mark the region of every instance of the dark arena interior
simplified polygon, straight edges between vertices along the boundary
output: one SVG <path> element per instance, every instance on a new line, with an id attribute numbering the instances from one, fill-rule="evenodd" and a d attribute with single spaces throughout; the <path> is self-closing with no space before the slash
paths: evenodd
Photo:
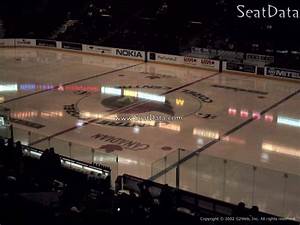
<path id="1" fill-rule="evenodd" d="M 300 6 L 300 1 L 250 0 L 61 0 L 0 0 L 0 225 L 80 225 L 137 224 L 220 225 L 224 224 L 243 225 L 295 225 L 300 223 Z"/>

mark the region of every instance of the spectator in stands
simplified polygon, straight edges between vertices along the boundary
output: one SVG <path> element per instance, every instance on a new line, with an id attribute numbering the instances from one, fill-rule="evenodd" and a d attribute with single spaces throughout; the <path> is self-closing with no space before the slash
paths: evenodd
<path id="1" fill-rule="evenodd" d="M 14 164 L 16 154 L 15 153 L 14 143 L 12 139 L 8 139 L 8 143 L 6 147 L 5 149 L 4 147 L 4 163 L 6 167 L 8 170 L 12 170 L 14 168 L 15 162 Z"/>
<path id="2" fill-rule="evenodd" d="M 16 142 L 15 151 L 15 158 L 14 162 L 15 164 L 15 168 L 18 176 L 21 172 L 22 166 L 22 160 L 23 154 L 22 149 L 22 145 L 20 141 L 18 141 Z"/>
<path id="3" fill-rule="evenodd" d="M 5 142 L 3 138 L 0 138 L 0 150 L 3 150 L 5 146 Z"/>
<path id="4" fill-rule="evenodd" d="M 8 140 L 7 147 L 12 149 L 14 147 L 14 143 L 12 138 L 9 138 Z"/>
<path id="5" fill-rule="evenodd" d="M 49 156 L 48 158 L 49 154 L 49 149 L 45 149 L 45 150 L 42 154 L 40 158 L 40 162 L 41 170 L 44 170 L 47 168 L 48 160 Z M 46 171 L 42 171 L 44 172 Z"/>
<path id="6" fill-rule="evenodd" d="M 247 211 L 245 205 L 246 204 L 242 202 L 241 201 L 238 205 L 234 214 L 236 215 L 234 216 L 247 216 L 247 212 L 245 211 Z"/>
<path id="7" fill-rule="evenodd" d="M 160 200 L 159 206 L 162 211 L 167 213 L 171 211 L 173 203 L 173 199 L 172 194 L 168 185 L 166 184 L 165 184 L 162 189 L 159 198 L 159 202 Z"/>
<path id="8" fill-rule="evenodd" d="M 58 174 L 61 166 L 61 160 L 59 155 L 55 153 L 54 148 L 49 148 L 51 149 L 46 149 L 43 153 L 40 158 L 41 173 L 40 176 L 41 184 L 44 188 L 48 189 L 51 188 L 52 183 L 55 178 Z"/>
<path id="9" fill-rule="evenodd" d="M 40 158 L 40 168 L 39 173 L 40 184 L 43 190 L 44 189 L 48 189 L 49 183 L 48 184 L 49 174 L 49 153 L 50 153 L 49 149 L 45 149 L 45 150 L 42 154 Z"/>
<path id="10" fill-rule="evenodd" d="M 3 163 L 4 161 L 4 155 L 5 147 L 5 143 L 4 139 L 0 138 L 0 163 Z"/>
<path id="11" fill-rule="evenodd" d="M 16 144 L 15 148 L 17 157 L 19 158 L 22 157 L 23 153 L 22 152 L 22 145 L 20 141 L 17 141 Z"/>
<path id="12" fill-rule="evenodd" d="M 59 155 L 55 153 L 54 148 L 50 148 L 49 151 L 50 168 L 52 171 L 52 175 L 55 176 L 57 175 L 61 166 L 61 160 Z"/>
<path id="13" fill-rule="evenodd" d="M 42 154 L 40 158 L 40 162 L 42 163 L 46 162 L 47 157 L 49 153 L 49 149 L 45 149 L 45 150 Z"/>
<path id="14" fill-rule="evenodd" d="M 131 208 L 131 212 L 129 212 L 133 215 L 135 215 L 137 213 L 138 209 L 138 200 L 136 195 L 134 191 L 130 190 L 129 193 L 129 197 L 130 201 L 129 199 L 130 203 L 129 201 L 130 204 L 129 204 Z"/>
<path id="15" fill-rule="evenodd" d="M 147 210 L 147 208 L 150 209 L 153 205 L 153 199 L 151 193 L 150 193 L 148 185 L 144 182 L 140 184 L 139 185 L 140 193 L 140 197 L 141 203 Z"/>
<path id="16" fill-rule="evenodd" d="M 257 216 L 259 212 L 259 208 L 256 206 L 252 206 L 252 208 L 250 210 L 250 215 L 255 217 L 256 216 Z"/>

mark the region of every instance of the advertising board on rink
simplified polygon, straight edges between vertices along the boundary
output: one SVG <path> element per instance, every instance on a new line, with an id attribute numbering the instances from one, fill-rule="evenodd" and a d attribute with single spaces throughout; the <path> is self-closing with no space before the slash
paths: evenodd
<path id="1" fill-rule="evenodd" d="M 15 44 L 15 40 L 13 39 L 0 39 L 0 46 L 5 47 L 13 47 Z"/>
<path id="2" fill-rule="evenodd" d="M 198 58 L 187 56 L 185 56 L 184 59 L 184 65 L 196 67 L 203 68 L 218 70 L 219 70 L 220 62 L 218 60 L 204 59 Z"/>
<path id="3" fill-rule="evenodd" d="M 300 71 L 287 69 L 271 67 L 266 67 L 265 70 L 265 75 L 268 76 L 283 78 L 296 79 L 300 79 Z"/>
<path id="4" fill-rule="evenodd" d="M 57 42 L 53 40 L 45 40 L 37 39 L 36 42 L 36 46 L 43 47 L 49 47 L 56 48 L 57 46 Z"/>
<path id="5" fill-rule="evenodd" d="M 148 56 L 149 61 L 155 62 L 159 62 L 163 63 L 172 64 L 182 65 L 183 63 L 183 57 L 181 56 L 173 55 L 163 54 L 151 52 L 150 53 L 149 51 Z"/>
<path id="6" fill-rule="evenodd" d="M 202 68 L 207 69 L 219 70 L 220 62 L 216 60 L 214 60 L 203 58 L 199 58 L 188 56 L 183 56 L 171 55 L 156 53 L 151 52 L 148 54 L 148 58 L 150 62 L 155 62 L 171 64 L 187 66 Z"/>
<path id="7" fill-rule="evenodd" d="M 111 56 L 113 55 L 113 49 L 111 48 L 99 46 L 91 45 L 84 45 L 82 46 L 83 48 L 83 52 L 85 52 L 95 54 Z"/>
<path id="8" fill-rule="evenodd" d="M 73 50 L 82 51 L 82 44 L 78 43 L 66 42 L 62 42 L 62 48 L 70 50 Z"/>
<path id="9" fill-rule="evenodd" d="M 239 63 L 225 62 L 224 61 L 223 68 L 226 71 L 234 71 L 239 72 L 250 73 L 255 74 L 257 71 L 257 67 L 253 65 L 241 64 Z"/>
<path id="10" fill-rule="evenodd" d="M 132 50 L 128 49 L 122 49 L 117 48 L 113 50 L 115 51 L 114 52 L 113 55 L 119 57 L 129 58 L 139 60 L 144 60 L 145 58 L 145 52 L 141 51 Z"/>
<path id="11" fill-rule="evenodd" d="M 254 62 L 259 62 L 270 63 L 274 63 L 274 56 L 264 55 L 249 53 L 247 53 L 246 56 L 246 60 L 250 60 Z"/>
<path id="12" fill-rule="evenodd" d="M 34 39 L 15 39 L 15 46 L 24 47 L 31 47 L 36 46 L 36 40 Z"/>

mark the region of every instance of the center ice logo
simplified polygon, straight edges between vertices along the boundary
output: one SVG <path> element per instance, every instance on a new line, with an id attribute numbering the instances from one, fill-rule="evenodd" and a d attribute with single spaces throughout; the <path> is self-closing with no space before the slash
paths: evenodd
<path id="1" fill-rule="evenodd" d="M 65 112 L 74 117 L 88 121 L 92 120 L 92 123 L 102 126 L 133 127 L 142 127 L 157 126 L 162 123 L 168 124 L 171 121 L 163 121 L 159 120 L 145 122 L 132 120 L 117 120 L 113 115 L 131 118 L 133 116 L 145 117 L 150 114 L 157 116 L 182 118 L 193 115 L 201 118 L 206 119 L 208 114 L 202 111 L 202 105 L 212 103 L 213 100 L 199 92 L 187 89 L 183 89 L 177 92 L 167 94 L 168 95 L 150 94 L 154 92 L 148 91 L 151 89 L 165 93 L 166 93 L 173 87 L 152 85 L 129 85 L 125 86 L 119 86 L 112 88 L 101 87 L 102 94 L 100 95 L 93 93 L 86 93 L 86 96 L 80 98 L 76 103 L 64 106 Z M 138 98 L 137 92 L 145 96 L 149 96 L 157 101 L 146 100 Z M 210 120 L 216 116 L 209 116 Z"/>

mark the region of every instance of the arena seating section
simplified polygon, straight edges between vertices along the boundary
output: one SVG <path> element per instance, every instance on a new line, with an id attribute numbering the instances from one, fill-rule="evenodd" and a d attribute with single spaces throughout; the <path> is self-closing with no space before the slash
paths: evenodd
<path id="1" fill-rule="evenodd" d="M 275 55 L 275 63 L 277 67 L 295 69 L 299 69 L 300 46 L 298 33 L 293 28 L 299 26 L 299 20 L 289 22 L 274 20 L 241 20 L 236 18 L 236 6 L 229 1 L 219 0 L 209 1 L 187 0 L 183 1 L 177 0 L 132 0 L 128 1 L 120 0 L 88 1 L 80 0 L 25 1 L 21 2 L 14 0 L 0 4 L 0 19 L 4 21 L 5 37 L 11 38 L 15 37 L 53 39 L 106 46 L 127 48 L 138 50 L 146 50 L 170 54 L 179 54 L 192 46 L 206 48 L 227 50 L 243 52 Z M 253 0 L 244 0 L 243 4 L 253 6 Z M 291 0 L 290 7 L 295 6 L 296 2 Z M 65 25 L 65 29 L 60 29 Z"/>
<path id="2" fill-rule="evenodd" d="M 0 138 L 0 224 L 4 225 L 17 224 L 58 224 L 65 225 L 70 224 L 74 225 L 79 224 L 85 225 L 94 224 L 218 224 L 225 224 L 219 221 L 213 223 L 201 220 L 200 218 L 210 218 L 239 216 L 244 217 L 254 216 L 267 218 L 272 216 L 259 212 L 257 207 L 248 210 L 241 202 L 238 206 L 194 194 L 149 181 L 127 175 L 120 176 L 116 181 L 115 190 L 111 188 L 110 176 L 97 176 L 94 172 L 86 173 L 61 165 L 65 158 L 56 154 L 51 148 L 43 152 L 41 156 L 37 158 L 24 153 L 28 147 L 22 146 L 19 142 L 15 143 L 10 139 L 6 141 Z M 110 171 L 106 167 L 97 165 L 99 169 Z M 285 221 L 281 224 L 297 224 L 297 223 Z M 246 223 L 229 223 L 246 225 L 255 223 Z M 83 162 L 74 162 L 80 164 Z"/>

